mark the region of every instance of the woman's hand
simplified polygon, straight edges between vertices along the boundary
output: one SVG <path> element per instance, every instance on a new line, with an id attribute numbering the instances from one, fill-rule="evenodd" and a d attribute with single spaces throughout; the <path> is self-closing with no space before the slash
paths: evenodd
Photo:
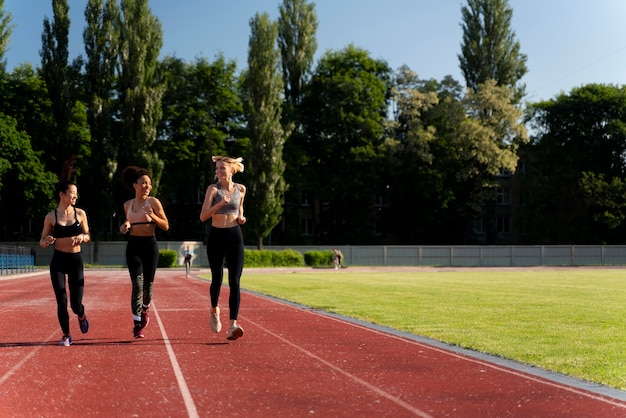
<path id="1" fill-rule="evenodd" d="M 48 235 L 41 240 L 40 241 L 40 245 L 43 247 L 47 247 L 53 244 L 56 240 L 56 238 L 50 235 Z"/>
<path id="2" fill-rule="evenodd" d="M 245 216 L 242 215 L 237 218 L 238 225 L 242 225 L 246 223 L 246 219 Z"/>
<path id="3" fill-rule="evenodd" d="M 122 234 L 126 234 L 130 231 L 131 227 L 130 223 L 126 222 L 120 226 L 120 231 Z"/>

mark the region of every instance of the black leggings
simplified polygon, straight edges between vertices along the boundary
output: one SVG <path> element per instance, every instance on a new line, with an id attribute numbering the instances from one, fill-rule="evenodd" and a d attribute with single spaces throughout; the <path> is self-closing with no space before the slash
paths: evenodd
<path id="1" fill-rule="evenodd" d="M 134 321 L 138 323 L 141 319 L 141 313 L 142 305 L 148 307 L 152 299 L 152 288 L 158 262 L 159 254 L 158 245 L 155 236 L 133 236 L 129 236 L 126 251 L 126 260 L 132 284 L 131 303 L 131 308 Z"/>
<path id="2" fill-rule="evenodd" d="M 50 265 L 50 276 L 56 299 L 58 321 L 65 336 L 70 334 L 69 316 L 67 306 L 66 275 L 70 294 L 70 305 L 73 313 L 81 317 L 84 315 L 84 307 L 82 303 L 84 287 L 84 267 L 82 253 L 67 253 L 55 250 Z"/>
<path id="3" fill-rule="evenodd" d="M 222 228 L 210 227 L 208 237 L 207 254 L 212 276 L 212 280 L 210 288 L 211 305 L 214 307 L 218 306 L 218 302 L 223 279 L 224 258 L 228 269 L 228 280 L 230 291 L 229 301 L 230 319 L 237 320 L 240 302 L 240 279 L 242 274 L 244 261 L 244 245 L 241 227 L 237 226 L 232 228 Z"/>

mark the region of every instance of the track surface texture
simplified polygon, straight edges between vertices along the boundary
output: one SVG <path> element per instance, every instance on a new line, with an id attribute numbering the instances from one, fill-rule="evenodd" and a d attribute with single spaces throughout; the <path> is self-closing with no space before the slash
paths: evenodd
<path id="1" fill-rule="evenodd" d="M 61 347 L 54 297 L 47 270 L 19 276 L 3 276 L 0 285 L 0 417 L 270 417 L 621 417 L 626 417 L 626 396 L 624 392 L 587 383 L 472 352 L 460 350 L 432 341 L 243 291 L 239 321 L 246 331 L 243 337 L 233 342 L 226 339 L 228 320 L 228 287 L 224 287 L 221 298 L 223 330 L 216 334 L 209 329 L 209 281 L 185 276 L 183 269 L 158 269 L 156 278 L 150 324 L 145 328 L 145 339 L 133 340 L 130 307 L 131 282 L 124 269 L 86 270 L 84 305 L 91 325 L 88 333 L 81 335 L 75 315 L 71 314 L 73 346 Z M 208 274 L 208 270 L 194 269 L 193 274 Z"/>

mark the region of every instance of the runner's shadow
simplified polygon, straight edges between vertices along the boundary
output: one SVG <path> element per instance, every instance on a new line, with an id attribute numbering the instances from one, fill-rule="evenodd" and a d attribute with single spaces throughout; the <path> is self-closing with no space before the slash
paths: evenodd
<path id="1" fill-rule="evenodd" d="M 164 342 L 164 339 L 134 340 L 117 340 L 113 339 L 109 340 L 95 339 L 81 339 L 72 341 L 72 346 L 104 346 L 129 345 L 133 344 L 140 345 L 157 345 L 162 346 Z M 0 348 L 30 347 L 41 346 L 57 346 L 59 345 L 58 341 L 37 341 L 25 342 L 4 342 L 0 343 Z M 228 342 L 195 342 L 187 340 L 169 340 L 169 343 L 173 345 L 199 345 L 215 346 L 228 345 Z"/>
<path id="2" fill-rule="evenodd" d="M 26 347 L 39 346 L 43 346 L 52 345 L 52 342 L 44 342 L 38 341 L 40 342 L 6 342 L 0 343 L 0 348 Z"/>

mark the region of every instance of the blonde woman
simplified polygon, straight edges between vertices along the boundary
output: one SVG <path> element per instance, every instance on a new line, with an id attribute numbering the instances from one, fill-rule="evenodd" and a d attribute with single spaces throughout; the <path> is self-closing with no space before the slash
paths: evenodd
<path id="1" fill-rule="evenodd" d="M 218 303 L 223 279 L 225 259 L 228 267 L 228 281 L 230 290 L 229 307 L 230 326 L 227 335 L 227 340 L 235 340 L 243 336 L 244 330 L 237 322 L 240 303 L 240 279 L 242 274 L 244 261 L 244 244 L 241 226 L 247 222 L 244 213 L 244 200 L 247 188 L 242 184 L 236 183 L 232 180 L 235 174 L 244 170 L 243 159 L 218 156 L 213 156 L 212 160 L 216 163 L 215 175 L 216 183 L 209 185 L 206 191 L 204 200 L 199 219 L 204 222 L 211 218 L 211 225 L 208 235 L 207 254 L 212 276 L 212 280 L 210 288 L 211 306 L 211 314 L 210 325 L 213 331 L 217 333 L 221 331 L 220 309 Z"/>

